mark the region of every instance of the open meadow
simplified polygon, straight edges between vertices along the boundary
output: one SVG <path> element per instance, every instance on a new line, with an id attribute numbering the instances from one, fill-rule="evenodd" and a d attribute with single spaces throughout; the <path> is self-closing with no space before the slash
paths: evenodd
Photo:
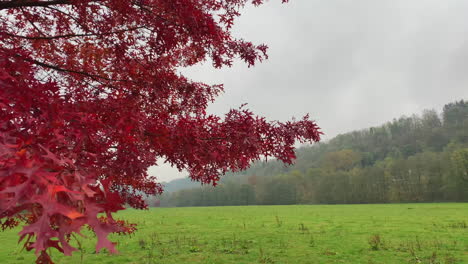
<path id="1" fill-rule="evenodd" d="M 102 264 L 123 263 L 299 263 L 447 263 L 468 263 L 468 204 L 388 204 L 366 205 L 312 205 L 278 206 L 203 207 L 193 208 L 154 208 L 147 211 L 128 210 L 118 214 L 118 217 L 137 223 L 138 231 L 132 236 L 113 236 L 120 254 L 111 256 L 105 251 L 98 254 L 94 253 L 95 238 L 87 232 L 89 238 L 80 238 L 81 248 L 70 257 L 63 257 L 57 252 L 52 252 L 53 259 L 58 263 L 97 263 Z M 18 228 L 1 233 L 0 264 L 33 263 L 35 259 L 32 253 L 21 251 L 21 246 L 16 243 Z"/>

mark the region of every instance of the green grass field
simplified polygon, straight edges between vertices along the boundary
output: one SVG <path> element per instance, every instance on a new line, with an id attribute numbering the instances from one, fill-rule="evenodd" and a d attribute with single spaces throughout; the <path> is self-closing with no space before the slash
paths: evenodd
<path id="1" fill-rule="evenodd" d="M 147 211 L 127 210 L 117 216 L 138 223 L 139 230 L 132 236 L 112 236 L 113 241 L 118 242 L 119 255 L 110 255 L 106 252 L 94 254 L 95 237 L 81 238 L 82 248 L 71 257 L 63 257 L 57 252 L 51 252 L 57 263 L 198 263 L 399 263 L 468 263 L 468 204 L 396 204 L 374 205 L 313 205 L 279 206 L 217 207 L 191 208 L 158 208 Z M 34 263 L 34 253 L 21 251 L 21 246 L 17 244 L 17 235 L 18 229 L 0 233 L 0 264 Z"/>

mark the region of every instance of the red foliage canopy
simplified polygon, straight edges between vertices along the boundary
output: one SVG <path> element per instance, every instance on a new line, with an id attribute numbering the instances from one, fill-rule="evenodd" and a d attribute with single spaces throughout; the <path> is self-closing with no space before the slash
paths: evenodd
<path id="1" fill-rule="evenodd" d="M 12 0 L 0 2 L 0 218 L 3 229 L 24 223 L 23 229 L 19 234 L 27 249 L 35 249 L 39 264 L 52 262 L 45 250 L 53 247 L 69 256 L 75 249 L 69 243 L 71 234 L 78 232 L 86 224 L 97 234 L 97 251 L 104 247 L 114 252 L 114 245 L 106 237 L 111 232 L 127 233 L 134 230 L 134 226 L 113 219 L 112 213 L 123 209 L 124 203 L 136 208 L 146 208 L 141 194 L 155 194 L 163 191 L 153 177 L 147 176 L 147 170 L 160 156 L 180 170 L 187 169 L 192 179 L 214 185 L 225 172 L 246 169 L 252 161 L 271 156 L 290 164 L 294 157 L 293 146 L 296 140 L 314 142 L 320 139 L 319 127 L 306 116 L 302 120 L 283 123 L 267 121 L 244 108 L 229 111 L 223 118 L 206 114 L 206 107 L 222 90 L 222 86 L 194 82 L 179 74 L 177 69 L 211 59 L 215 67 L 230 66 L 235 58 L 240 58 L 250 66 L 266 57 L 266 45 L 257 45 L 231 36 L 230 29 L 241 8 L 247 4 L 248 0 Z M 262 0 L 249 0 L 257 6 Z"/>

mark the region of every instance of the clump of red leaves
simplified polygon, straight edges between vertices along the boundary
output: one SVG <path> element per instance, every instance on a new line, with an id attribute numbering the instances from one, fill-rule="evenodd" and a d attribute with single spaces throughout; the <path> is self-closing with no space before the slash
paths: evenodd
<path id="1" fill-rule="evenodd" d="M 20 237 L 27 249 L 34 249 L 40 263 L 52 263 L 46 250 L 53 247 L 67 255 L 76 250 L 69 244 L 71 235 L 86 225 L 97 235 L 96 251 L 104 247 L 115 253 L 114 244 L 106 238 L 112 232 L 127 234 L 135 230 L 135 225 L 113 219 L 112 214 L 123 209 L 125 204 L 138 208 L 146 208 L 142 195 L 152 195 L 163 191 L 154 178 L 147 175 L 147 170 L 160 156 L 179 169 L 187 169 L 192 179 L 214 185 L 225 172 L 246 169 L 252 161 L 271 156 L 290 164 L 294 158 L 293 146 L 296 140 L 314 142 L 320 139 L 319 127 L 306 116 L 302 120 L 283 123 L 267 121 L 244 108 L 230 110 L 224 117 L 206 115 L 206 107 L 223 90 L 221 85 L 208 85 L 191 81 L 178 73 L 177 69 L 211 59 L 215 67 L 230 66 L 235 58 L 240 58 L 250 66 L 266 57 L 267 47 L 232 37 L 230 30 L 246 0 L 52 0 L 0 1 L 0 134 L 0 218 L 2 229 L 23 225 Z M 253 0 L 252 4 L 259 5 L 263 1 Z"/>

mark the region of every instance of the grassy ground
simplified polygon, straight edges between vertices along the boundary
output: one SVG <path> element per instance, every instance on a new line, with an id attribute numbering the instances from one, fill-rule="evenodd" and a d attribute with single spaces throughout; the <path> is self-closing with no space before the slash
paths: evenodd
<path id="1" fill-rule="evenodd" d="M 108 263 L 292 263 L 399 263 L 468 263 L 468 204 L 391 204 L 385 205 L 255 206 L 239 207 L 173 208 L 159 208 L 146 211 L 127 210 L 117 216 L 138 223 L 139 230 L 131 237 L 113 235 L 112 240 L 118 242 L 119 255 L 110 255 L 104 251 L 98 254 L 93 253 L 95 239 L 91 236 L 86 239 L 81 239 L 82 249 L 71 257 L 60 256 L 58 252 L 53 252 L 53 256 L 57 263 Z M 17 240 L 18 229 L 0 233 L 0 264 L 34 263 L 34 255 L 30 252 L 21 252 Z"/>

